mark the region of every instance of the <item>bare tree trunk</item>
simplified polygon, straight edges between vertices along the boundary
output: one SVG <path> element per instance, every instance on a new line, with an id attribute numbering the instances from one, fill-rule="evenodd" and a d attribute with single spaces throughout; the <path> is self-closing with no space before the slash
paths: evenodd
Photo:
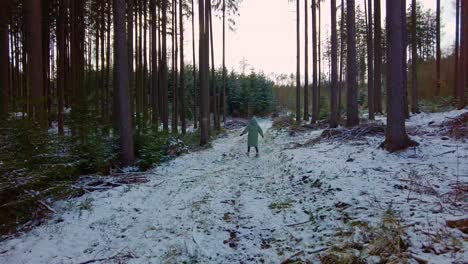
<path id="1" fill-rule="evenodd" d="M 151 99 L 152 109 L 152 123 L 155 127 L 157 130 L 159 126 L 159 116 L 158 105 L 159 91 L 158 68 L 158 57 L 156 35 L 157 37 L 157 25 L 156 4 L 156 0 L 150 0 L 151 27 L 152 36 L 151 47 L 151 62 L 152 68 L 151 66 L 152 95 Z"/>
<path id="2" fill-rule="evenodd" d="M 209 97 L 210 93 L 209 88 L 209 53 L 208 29 L 207 16 L 208 16 L 206 8 L 207 0 L 200 0 L 199 3 L 199 64 L 200 86 L 200 129 L 201 133 L 200 142 L 201 145 L 206 145 L 208 142 L 209 131 L 210 127 L 209 122 L 210 106 Z"/>
<path id="3" fill-rule="evenodd" d="M 162 36 L 161 59 L 161 65 L 160 63 L 161 71 L 161 88 L 160 86 L 162 98 L 161 100 L 162 102 L 162 118 L 164 132 L 169 130 L 168 121 L 168 83 L 167 76 L 168 72 L 167 65 L 167 42 L 166 38 L 167 34 L 167 12 L 168 0 L 162 0 L 162 6 L 161 10 L 162 14 Z"/>
<path id="4" fill-rule="evenodd" d="M 468 1 L 464 0 L 461 3 L 461 35 L 460 50 L 461 54 L 460 59 L 459 74 L 458 99 L 458 109 L 463 109 L 466 105 L 466 94 L 468 90 Z"/>
<path id="5" fill-rule="evenodd" d="M 458 97 L 458 87 L 459 79 L 458 75 L 459 69 L 459 58 L 460 52 L 459 48 L 460 40 L 459 41 L 460 33 L 460 0 L 456 0 L 456 15 L 455 36 L 456 34 L 455 44 L 454 59 L 455 57 L 454 67 L 455 71 L 454 72 L 454 81 L 453 96 L 456 100 Z"/>
<path id="6" fill-rule="evenodd" d="M 128 3 L 127 4 L 127 40 L 128 58 L 129 76 L 128 74 L 129 82 L 129 93 L 131 97 L 130 99 L 130 103 L 131 119 L 134 119 L 135 104 L 133 95 L 136 89 L 135 82 L 134 59 L 134 15 L 135 11 L 134 8 L 135 0 L 129 0 L 124 2 Z M 118 108 L 118 106 L 114 106 L 114 108 Z"/>
<path id="7" fill-rule="evenodd" d="M 412 65 L 411 69 L 412 71 L 412 75 L 411 98 L 411 110 L 414 114 L 419 112 L 418 101 L 418 90 L 417 69 L 418 61 L 417 46 L 416 37 L 417 39 L 416 30 L 417 23 L 416 16 L 416 0 L 412 0 L 411 15 L 411 27 L 412 41 L 411 45 L 412 51 L 412 57 L 411 55 Z"/>
<path id="8" fill-rule="evenodd" d="M 320 112 L 321 91 L 321 87 L 322 81 L 321 83 L 322 77 L 322 63 L 321 42 L 321 1 L 323 0 L 317 0 L 318 8 L 318 87 L 317 91 L 318 95 L 317 100 L 317 118 L 319 118 Z"/>
<path id="9" fill-rule="evenodd" d="M 373 65 L 374 61 L 373 56 L 373 33 L 372 26 L 373 22 L 372 17 L 372 0 L 368 0 L 368 4 L 367 13 L 368 17 L 367 22 L 368 20 L 367 31 L 367 52 L 368 58 L 367 56 L 368 76 L 368 101 L 369 119 L 372 120 L 374 119 L 375 107 L 374 100 L 375 102 L 374 87 L 374 78 Z"/>
<path id="10" fill-rule="evenodd" d="M 387 85 L 388 104 L 387 125 L 385 142 L 382 144 L 384 148 L 391 152 L 407 148 L 407 147 L 416 145 L 416 142 L 410 140 L 406 132 L 405 123 L 405 115 L 404 106 L 405 108 L 404 96 L 405 90 L 403 84 L 403 50 L 404 48 L 402 40 L 405 29 L 402 26 L 403 15 L 401 11 L 404 6 L 404 0 L 386 0 L 387 20 L 387 77 L 390 81 Z"/>
<path id="11" fill-rule="evenodd" d="M 211 1 L 209 1 L 208 4 L 208 13 L 209 25 L 208 23 L 209 29 L 210 46 L 211 54 L 211 77 L 213 96 L 213 126 L 216 130 L 220 130 L 219 112 L 218 109 L 219 104 L 218 89 L 216 81 L 215 70 L 214 57 L 213 32 L 212 23 L 213 25 L 212 18 L 212 14 Z"/>
<path id="12" fill-rule="evenodd" d="M 338 93 L 338 114 L 339 118 L 341 115 L 342 97 L 342 93 L 344 85 L 343 78 L 343 68 L 344 54 L 345 56 L 344 49 L 345 51 L 344 44 L 345 40 L 344 23 L 345 19 L 344 17 L 345 7 L 344 0 L 341 0 L 341 12 L 340 33 L 340 53 L 339 74 L 339 84 Z"/>
<path id="13" fill-rule="evenodd" d="M 334 128 L 338 126 L 338 89 L 339 89 L 338 85 L 337 64 L 338 49 L 337 40 L 336 15 L 336 0 L 331 0 L 331 108 L 330 123 L 330 127 Z"/>
<path id="14" fill-rule="evenodd" d="M 181 0 L 179 4 L 179 11 L 180 43 L 180 71 L 179 76 L 180 76 L 179 99 L 179 108 L 181 123 L 182 134 L 186 134 L 186 125 L 185 102 L 185 76 L 184 53 L 184 37 L 183 14 L 183 1 Z"/>
<path id="15" fill-rule="evenodd" d="M 32 109 L 30 117 L 37 121 L 41 126 L 45 127 L 45 114 L 43 100 L 44 100 L 43 79 L 43 68 L 44 60 L 43 62 L 42 37 L 42 31 L 41 27 L 42 19 L 42 8 L 40 0 L 27 0 L 25 3 L 27 37 L 26 40 L 26 48 L 28 55 L 28 61 L 27 65 L 28 71 L 28 86 L 31 90 L 31 103 Z"/>
<path id="16" fill-rule="evenodd" d="M 0 66 L 0 105 L 1 103 L 0 112 L 0 116 L 7 114 L 9 109 L 9 101 L 10 79 L 10 73 L 9 66 L 10 68 L 9 52 L 9 34 L 8 29 L 10 6 L 10 0 L 0 1 L 0 59 L 1 57 Z"/>
<path id="17" fill-rule="evenodd" d="M 436 96 L 440 96 L 441 82 L 440 78 L 441 48 L 441 31 L 440 33 L 441 27 L 441 17 L 440 0 L 437 0 L 436 5 Z"/>
<path id="18" fill-rule="evenodd" d="M 312 92 L 312 116 L 311 123 L 314 124 L 318 119 L 319 110 L 318 105 L 319 100 L 318 96 L 317 71 L 317 65 L 318 61 L 317 54 L 317 34 L 316 27 L 317 29 L 316 12 L 316 7 L 317 9 L 316 1 L 318 0 L 312 0 L 312 47 L 313 65 L 313 69 Z"/>
<path id="19" fill-rule="evenodd" d="M 173 0 L 172 3 L 172 118 L 171 129 L 173 133 L 178 133 L 178 100 L 177 96 L 178 90 L 178 85 L 177 78 L 178 80 L 177 61 L 178 52 L 177 49 L 177 1 Z"/>
<path id="20" fill-rule="evenodd" d="M 301 121 L 301 115 L 300 111 L 301 107 L 300 90 L 301 86 L 300 73 L 300 0 L 296 0 L 296 14 L 297 44 L 297 49 L 296 76 L 296 123 L 299 125 Z"/>
<path id="21" fill-rule="evenodd" d="M 346 19 L 347 33 L 347 69 L 346 73 L 347 93 L 347 126 L 355 126 L 359 124 L 358 101 L 357 67 L 356 39 L 355 12 L 355 0 L 347 0 L 347 15 Z"/>
<path id="22" fill-rule="evenodd" d="M 127 48 L 127 42 L 125 24 L 125 0 L 114 0 L 114 26 L 115 56 L 114 69 L 115 73 L 114 82 L 114 87 L 117 98 L 119 132 L 120 150 L 120 161 L 123 166 L 128 166 L 133 164 L 135 158 L 134 153 L 133 138 L 130 106 L 129 97 L 129 72 Z"/>
<path id="23" fill-rule="evenodd" d="M 59 1 L 59 16 L 57 26 L 57 54 L 58 58 L 57 77 L 58 81 L 57 90 L 58 110 L 57 108 L 58 116 L 58 132 L 60 136 L 64 136 L 64 92 L 66 84 L 66 58 L 67 54 L 66 45 L 65 27 L 66 19 L 66 9 L 64 1 Z"/>
<path id="24" fill-rule="evenodd" d="M 304 84 L 304 116 L 304 120 L 307 121 L 309 120 L 309 94 L 308 73 L 309 73 L 308 68 L 309 64 L 308 59 L 308 39 L 308 6 L 308 1 L 306 0 L 304 2 L 304 38 L 305 42 L 304 59 L 304 73 L 305 77 Z"/>
<path id="25" fill-rule="evenodd" d="M 195 1 L 191 0 L 192 14 L 192 51 L 193 73 L 193 115 L 194 129 L 198 129 L 198 110 L 197 106 L 199 103 L 199 99 L 197 90 L 196 67 L 196 59 L 195 38 L 195 13 L 194 2 Z"/>
<path id="26" fill-rule="evenodd" d="M 408 92 L 407 77 L 408 79 L 408 65 L 407 60 L 408 54 L 407 56 L 408 36 L 407 28 L 406 7 L 406 0 L 403 0 L 403 5 L 401 10 L 403 35 L 402 39 L 403 51 L 402 49 L 403 55 L 403 65 L 402 69 L 403 73 L 403 86 L 405 90 L 404 97 L 404 105 L 405 117 L 408 118 L 410 117 L 409 111 Z"/>
<path id="27" fill-rule="evenodd" d="M 226 124 L 227 112 L 227 104 L 226 85 L 226 74 L 225 55 L 225 43 L 226 45 L 225 36 L 226 26 L 225 24 L 226 14 L 226 9 L 225 0 L 223 0 L 223 27 L 223 52 L 222 50 L 223 55 L 222 64 L 223 62 L 222 69 L 222 75 L 223 95 L 223 120 L 224 124 Z"/>
<path id="28" fill-rule="evenodd" d="M 374 51 L 375 55 L 374 68 L 374 102 L 375 112 L 382 114 L 383 113 L 382 104 L 382 80 L 381 82 L 382 74 L 382 41 L 381 34 L 382 36 L 381 21 L 381 4 L 380 0 L 374 0 Z"/>

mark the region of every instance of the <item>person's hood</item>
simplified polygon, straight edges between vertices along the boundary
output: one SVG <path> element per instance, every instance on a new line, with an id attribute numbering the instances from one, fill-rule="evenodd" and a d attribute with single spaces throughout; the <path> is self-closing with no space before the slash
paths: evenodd
<path id="1" fill-rule="evenodd" d="M 250 124 L 254 125 L 258 125 L 258 123 L 256 117 L 253 117 L 250 122 Z"/>

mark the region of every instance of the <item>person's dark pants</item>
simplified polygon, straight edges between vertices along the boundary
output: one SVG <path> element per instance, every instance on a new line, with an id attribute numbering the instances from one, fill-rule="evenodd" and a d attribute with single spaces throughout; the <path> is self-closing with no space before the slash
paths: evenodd
<path id="1" fill-rule="evenodd" d="M 254 147 L 256 151 L 256 153 L 259 153 L 259 150 L 257 146 Z M 250 150 L 251 146 L 248 146 L 248 153 L 250 153 Z"/>

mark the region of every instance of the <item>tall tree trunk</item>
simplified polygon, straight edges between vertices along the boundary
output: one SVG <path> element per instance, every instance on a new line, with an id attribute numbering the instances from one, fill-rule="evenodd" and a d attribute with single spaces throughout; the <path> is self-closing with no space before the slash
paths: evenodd
<path id="1" fill-rule="evenodd" d="M 214 54 L 213 34 L 214 35 L 213 29 L 212 12 L 211 1 L 208 2 L 209 10 L 208 16 L 209 18 L 209 35 L 210 39 L 211 61 L 211 76 L 213 95 L 213 120 L 214 122 L 213 126 L 218 132 L 220 129 L 220 124 L 219 101 L 220 101 L 216 79 L 215 71 Z"/>
<path id="2" fill-rule="evenodd" d="M 301 109 L 300 90 L 301 86 L 300 73 L 300 0 L 296 0 L 296 23 L 297 35 L 296 33 L 297 39 L 297 48 L 296 46 L 297 51 L 296 72 L 296 123 L 299 125 L 301 122 Z"/>
<path id="3" fill-rule="evenodd" d="M 199 102 L 199 99 L 197 90 L 196 67 L 196 59 L 195 38 L 195 13 L 194 2 L 195 1 L 191 0 L 192 14 L 192 51 L 193 73 L 193 115 L 194 129 L 198 129 L 198 117 L 197 113 L 198 109 L 197 106 Z"/>
<path id="4" fill-rule="evenodd" d="M 200 144 L 205 146 L 208 142 L 209 128 L 209 115 L 210 111 L 209 92 L 209 62 L 208 55 L 209 49 L 207 17 L 208 15 L 206 11 L 207 0 L 199 0 L 199 35 L 200 33 L 199 42 L 199 62 L 200 84 L 200 129 L 201 133 Z"/>
<path id="5" fill-rule="evenodd" d="M 148 109 L 149 105 L 148 98 L 149 91 L 148 72 L 148 14 L 148 0 L 143 0 L 143 22 L 142 26 L 143 32 L 143 43 L 142 60 L 143 60 L 141 69 L 142 73 L 142 85 L 141 83 L 142 89 L 142 111 L 143 115 L 142 120 L 143 118 L 142 125 L 144 130 L 148 122 Z"/>
<path id="6" fill-rule="evenodd" d="M 438 96 L 440 95 L 441 83 L 440 75 L 441 59 L 441 15 L 440 0 L 437 0 L 436 5 L 436 95 Z"/>
<path id="7" fill-rule="evenodd" d="M 374 52 L 375 56 L 374 67 L 374 104 L 375 112 L 382 114 L 383 113 L 382 104 L 382 45 L 382 41 L 381 34 L 382 36 L 381 21 L 381 4 L 380 0 L 374 0 Z"/>
<path id="8" fill-rule="evenodd" d="M 411 66 L 412 74 L 411 97 L 411 109 L 412 113 L 419 113 L 418 100 L 418 91 L 417 70 L 418 60 L 417 47 L 416 22 L 417 24 L 416 15 L 416 0 L 412 0 L 411 13 L 411 26 L 412 42 L 411 44 L 412 54 L 411 58 L 412 62 L 412 68 Z"/>
<path id="9" fill-rule="evenodd" d="M 50 127 L 52 124 L 51 107 L 51 100 L 50 73 L 50 16 L 49 12 L 50 8 L 50 4 L 49 0 L 42 0 L 42 26 L 41 24 L 42 31 L 42 35 L 43 69 L 43 91 L 44 97 L 42 102 L 44 109 L 44 122 Z"/>
<path id="10" fill-rule="evenodd" d="M 368 77 L 368 101 L 369 119 L 372 120 L 374 119 L 375 107 L 374 100 L 375 102 L 374 89 L 374 76 L 373 65 L 374 61 L 373 56 L 373 33 L 372 26 L 373 22 L 372 17 L 372 0 L 368 0 L 367 17 L 368 24 L 367 27 L 367 55 Z"/>
<path id="11" fill-rule="evenodd" d="M 177 78 L 178 80 L 177 59 L 178 54 L 177 47 L 177 1 L 173 0 L 172 3 L 172 89 L 172 118 L 171 129 L 173 133 L 178 133 L 178 99 L 177 95 L 178 91 L 178 85 Z"/>
<path id="12" fill-rule="evenodd" d="M 407 20 L 406 13 L 406 0 L 403 0 L 403 5 L 401 10 L 403 35 L 402 39 L 403 51 L 402 49 L 403 55 L 403 65 L 402 69 L 403 73 L 403 86 L 405 90 L 404 97 L 404 105 L 405 117 L 408 118 L 410 117 L 409 111 L 408 92 L 408 87 L 407 83 L 408 75 L 408 65 L 407 61 L 408 54 L 407 50 L 408 44 Z"/>
<path id="13" fill-rule="evenodd" d="M 31 102 L 32 110 L 30 114 L 31 118 L 35 119 L 41 126 L 45 127 L 45 113 L 44 108 L 43 71 L 44 63 L 42 45 L 43 44 L 42 37 L 43 32 L 41 28 L 42 20 L 42 8 L 40 0 L 25 0 L 26 24 L 26 28 L 27 32 L 26 45 L 28 60 L 27 66 L 28 70 L 28 86 L 31 90 Z"/>
<path id="14" fill-rule="evenodd" d="M 463 109 L 466 105 L 466 94 L 468 90 L 468 1 L 464 0 L 461 3 L 461 35 L 460 50 L 461 54 L 460 58 L 459 75 L 458 98 L 458 109 Z"/>
<path id="15" fill-rule="evenodd" d="M 321 43 L 321 1 L 323 0 L 317 0 L 318 8 L 318 86 L 317 90 L 318 94 L 317 101 L 317 111 L 318 115 L 317 118 L 319 118 L 320 113 L 321 93 L 321 87 L 322 81 L 321 83 L 322 77 L 322 62 Z"/>
<path id="16" fill-rule="evenodd" d="M 222 57 L 223 55 L 222 62 L 222 75 L 223 95 L 223 120 L 224 124 L 226 124 L 227 112 L 227 104 L 226 83 L 226 75 L 225 54 L 225 45 L 226 43 L 225 38 L 226 24 L 225 26 L 226 13 L 226 9 L 225 0 L 223 0 L 223 23 L 223 42 L 223 46 Z"/>
<path id="17" fill-rule="evenodd" d="M 338 88 L 339 90 L 338 84 L 337 65 L 338 47 L 337 43 L 336 12 L 336 0 L 331 0 L 331 108 L 330 123 L 330 127 L 334 128 L 338 126 Z"/>
<path id="18" fill-rule="evenodd" d="M 304 2 L 304 43 L 305 47 L 304 54 L 304 74 L 305 78 L 304 83 L 304 115 L 304 120 L 307 121 L 309 120 L 309 93 L 308 72 L 309 74 L 308 65 L 309 67 L 308 56 L 308 40 L 309 42 L 308 35 L 308 1 L 306 0 Z"/>
<path id="19" fill-rule="evenodd" d="M 9 55 L 10 57 L 9 45 L 10 45 L 8 28 L 10 7 L 10 0 L 0 1 L 0 97 L 0 116 L 7 114 L 9 109 L 9 101 L 10 79 L 10 75 L 9 71 L 10 65 Z"/>
<path id="20" fill-rule="evenodd" d="M 109 101 L 111 97 L 110 92 L 111 94 L 110 87 L 110 82 L 111 54 L 110 55 L 111 48 L 111 23 L 112 25 L 111 16 L 111 11 L 112 7 L 110 2 L 108 2 L 106 12 L 107 19 L 106 38 L 106 44 L 107 42 L 106 49 L 106 67 L 105 82 L 106 96 L 105 105 L 106 103 L 105 117 L 106 123 L 109 123 L 109 119 L 111 111 L 111 105 L 112 105 Z"/>
<path id="21" fill-rule="evenodd" d="M 107 89 L 105 85 L 105 47 L 106 49 L 105 42 L 105 33 L 106 27 L 105 23 L 106 5 L 106 1 L 102 0 L 100 1 L 101 11 L 100 24 L 101 52 L 100 56 L 101 62 L 101 68 L 99 74 L 100 76 L 99 89 L 101 92 L 99 106 L 100 104 L 100 112 L 101 116 L 102 124 L 107 124 L 107 118 L 106 116 L 107 112 L 105 106 L 106 95 Z"/>
<path id="22" fill-rule="evenodd" d="M 338 93 L 337 98 L 338 96 L 338 114 L 339 118 L 341 116 L 342 96 L 342 92 L 344 84 L 343 79 L 343 70 L 344 50 L 345 50 L 344 45 L 345 38 L 344 25 L 345 18 L 344 17 L 345 7 L 344 0 L 341 0 L 341 12 L 340 33 L 340 59 L 339 68 Z"/>
<path id="23" fill-rule="evenodd" d="M 162 6 L 161 10 L 162 16 L 162 35 L 161 60 L 161 88 L 160 86 L 162 98 L 161 100 L 162 102 L 162 118 L 164 132 L 169 130 L 168 121 L 168 83 L 167 76 L 168 72 L 167 65 L 167 38 L 166 40 L 167 34 L 167 12 L 168 0 L 162 0 Z"/>
<path id="24" fill-rule="evenodd" d="M 58 116 L 58 132 L 60 136 L 64 136 L 64 92 L 66 84 L 66 58 L 67 54 L 66 45 L 65 27 L 66 19 L 66 13 L 67 11 L 65 6 L 64 1 L 59 1 L 59 16 L 57 26 L 57 54 L 58 58 L 57 77 L 58 81 L 57 90 L 58 110 L 57 108 Z"/>
<path id="25" fill-rule="evenodd" d="M 114 80 L 115 93 L 117 97 L 118 117 L 120 149 L 120 161 L 123 166 L 128 166 L 133 164 L 134 160 L 134 154 L 133 137 L 129 96 L 129 72 L 127 48 L 127 42 L 125 24 L 125 0 L 114 0 L 114 26 L 115 56 L 114 68 L 115 74 Z"/>
<path id="26" fill-rule="evenodd" d="M 129 93 L 131 97 L 130 99 L 130 103 L 131 119 L 134 120 L 134 111 L 135 107 L 134 99 L 133 95 L 136 88 L 135 83 L 134 59 L 134 17 L 135 9 L 134 11 L 135 0 L 129 0 L 124 2 L 128 3 L 127 4 L 127 40 L 128 58 L 129 76 L 128 74 L 129 82 Z M 118 106 L 113 106 L 116 107 Z"/>
<path id="27" fill-rule="evenodd" d="M 184 40 L 183 9 L 183 2 L 184 1 L 180 0 L 179 7 L 179 23 L 180 31 L 179 29 L 180 39 L 180 71 L 179 76 L 180 76 L 179 99 L 179 112 L 180 114 L 182 134 L 186 134 L 186 124 L 185 101 L 185 76 L 184 53 Z"/>
<path id="28" fill-rule="evenodd" d="M 387 77 L 390 81 L 387 85 L 388 114 L 387 115 L 387 125 L 385 142 L 383 144 L 384 148 L 391 152 L 400 150 L 416 144 L 415 142 L 410 140 L 406 132 L 405 124 L 404 97 L 405 90 L 403 86 L 403 50 L 404 48 L 402 40 L 405 29 L 402 26 L 403 15 L 401 11 L 404 6 L 404 0 L 386 0 L 387 20 Z"/>
<path id="29" fill-rule="evenodd" d="M 157 33 L 157 27 L 156 4 L 156 0 L 150 0 L 151 27 L 152 36 L 151 47 L 151 62 L 152 92 L 151 102 L 152 104 L 152 123 L 158 130 L 159 124 L 159 116 L 158 105 L 159 91 L 158 68 L 157 62 L 158 60 L 157 43 L 156 39 Z"/>
<path id="30" fill-rule="evenodd" d="M 317 7 L 316 2 L 318 0 L 312 0 L 312 48 L 313 64 L 312 68 L 313 72 L 312 89 L 312 114 L 311 123 L 314 124 L 318 119 L 319 110 L 318 105 L 319 100 L 318 96 L 317 71 L 317 65 L 318 61 L 317 54 L 317 32 L 316 27 L 317 29 L 316 12 Z"/>
<path id="31" fill-rule="evenodd" d="M 347 5 L 346 27 L 347 25 L 347 64 L 346 71 L 347 95 L 347 126 L 355 126 L 359 124 L 358 101 L 357 67 L 356 39 L 355 12 L 355 0 L 347 0 L 346 7 Z"/>
<path id="32" fill-rule="evenodd" d="M 458 75 L 459 69 L 459 57 L 460 53 L 459 46 L 460 42 L 459 38 L 460 34 L 460 0 L 456 0 L 456 18 L 455 33 L 456 37 L 455 40 L 455 44 L 454 59 L 455 57 L 454 64 L 454 70 L 455 68 L 454 75 L 454 81 L 453 96 L 456 100 L 458 97 L 458 87 L 459 79 Z"/>

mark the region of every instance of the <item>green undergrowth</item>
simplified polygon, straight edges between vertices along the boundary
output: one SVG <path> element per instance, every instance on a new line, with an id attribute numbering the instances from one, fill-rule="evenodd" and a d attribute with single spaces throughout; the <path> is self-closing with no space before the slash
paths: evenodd
<path id="1" fill-rule="evenodd" d="M 0 234 L 3 238 L 20 230 L 25 230 L 42 222 L 52 211 L 46 206 L 57 200 L 82 195 L 81 191 L 73 188 L 73 184 L 83 175 L 95 174 L 108 175 L 113 171 L 120 171 L 118 160 L 118 141 L 111 129 L 97 125 L 91 121 L 93 125 L 86 127 L 86 133 L 83 137 L 65 130 L 65 136 L 59 136 L 57 131 L 44 129 L 25 118 L 0 119 Z M 199 134 L 195 132 L 182 135 L 175 135 L 165 132 L 158 132 L 151 128 L 147 128 L 139 134 L 135 135 L 135 146 L 137 158 L 137 170 L 144 171 L 181 154 L 199 149 Z M 66 125 L 74 126 L 72 121 L 66 120 Z M 220 134 L 213 134 L 212 139 L 216 138 Z"/>

